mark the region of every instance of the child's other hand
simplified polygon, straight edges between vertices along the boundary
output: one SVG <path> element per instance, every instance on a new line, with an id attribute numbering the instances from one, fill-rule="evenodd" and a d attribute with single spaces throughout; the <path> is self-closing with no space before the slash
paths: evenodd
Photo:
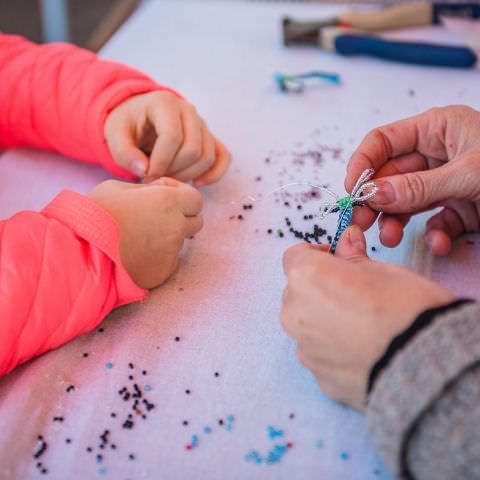
<path id="1" fill-rule="evenodd" d="M 192 105 L 167 91 L 157 91 L 131 97 L 112 110 L 105 121 L 104 134 L 112 156 L 118 164 L 146 182 L 150 182 L 164 176 L 168 176 L 184 182 L 193 181 L 197 187 L 216 182 L 224 175 L 230 163 L 230 154 L 224 145 L 212 135 L 204 121 Z"/>
<path id="2" fill-rule="evenodd" d="M 114 217 L 120 228 L 120 254 L 124 266 L 134 281 L 142 288 L 153 288 L 163 283 L 177 269 L 178 255 L 183 245 L 184 239 L 194 235 L 201 230 L 203 222 L 201 214 L 202 206 L 202 198 L 199 192 L 190 186 L 169 178 L 161 178 L 147 185 L 138 185 L 109 180 L 98 185 L 87 195 Z"/>

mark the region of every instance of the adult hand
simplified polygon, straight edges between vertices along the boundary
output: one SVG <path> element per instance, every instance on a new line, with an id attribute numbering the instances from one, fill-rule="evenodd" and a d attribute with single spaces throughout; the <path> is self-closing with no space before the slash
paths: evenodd
<path id="1" fill-rule="evenodd" d="M 450 251 L 453 239 L 465 232 L 480 231 L 480 112 L 464 106 L 451 106 L 442 108 L 435 108 L 419 115 L 378 128 L 369 133 L 352 156 L 348 165 L 345 187 L 350 192 L 356 180 L 365 168 L 374 168 L 376 172 L 376 182 L 380 190 L 368 207 L 355 209 L 353 222 L 366 229 L 371 226 L 380 211 L 380 240 L 385 246 L 393 247 L 399 244 L 403 235 L 403 230 L 412 215 L 441 206 L 444 208 L 428 221 L 425 238 L 428 247 L 435 255 L 445 255 Z"/>
<path id="2" fill-rule="evenodd" d="M 340 239 L 335 256 L 328 253 L 328 246 L 313 246 L 302 244 L 289 248 L 284 257 L 284 268 L 288 283 L 284 291 L 281 318 L 285 331 L 297 341 L 297 354 L 300 362 L 314 374 L 323 392 L 332 398 L 361 410 L 365 407 L 368 380 L 371 368 L 384 352 L 393 338 L 408 327 L 420 313 L 426 309 L 450 302 L 453 298 L 453 294 L 439 285 L 427 280 L 400 266 L 376 262 L 367 257 L 365 238 L 359 226 L 351 226 Z"/>

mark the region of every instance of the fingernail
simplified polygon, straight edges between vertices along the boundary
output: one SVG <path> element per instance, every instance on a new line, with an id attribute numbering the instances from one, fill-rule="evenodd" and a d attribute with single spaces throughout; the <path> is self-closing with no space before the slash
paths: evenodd
<path id="1" fill-rule="evenodd" d="M 359 228 L 357 227 L 349 227 L 348 232 L 348 240 L 351 246 L 358 250 L 364 250 L 365 246 L 363 234 Z"/>
<path id="2" fill-rule="evenodd" d="M 131 166 L 131 172 L 138 177 L 142 178 L 145 174 L 146 170 L 144 162 L 140 160 L 136 159 L 132 161 Z"/>
<path id="3" fill-rule="evenodd" d="M 395 192 L 391 183 L 387 181 L 380 180 L 376 180 L 375 183 L 378 188 L 378 190 L 373 199 L 373 202 L 378 205 L 386 205 L 391 203 L 395 201 L 396 197 Z"/>

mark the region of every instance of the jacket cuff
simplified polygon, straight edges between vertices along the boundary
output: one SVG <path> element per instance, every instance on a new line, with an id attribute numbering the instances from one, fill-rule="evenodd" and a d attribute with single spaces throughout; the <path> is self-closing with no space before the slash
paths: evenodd
<path id="1" fill-rule="evenodd" d="M 148 291 L 137 286 L 122 264 L 119 251 L 120 234 L 118 225 L 112 216 L 95 202 L 87 197 L 73 191 L 65 190 L 55 197 L 41 212 L 44 216 L 55 219 L 67 226 L 78 236 L 97 248 L 110 258 L 115 265 L 115 282 L 118 292 L 117 306 L 141 300 L 146 297 Z"/>
<path id="2" fill-rule="evenodd" d="M 384 353 L 372 368 L 368 379 L 367 394 L 370 394 L 376 380 L 382 371 L 388 367 L 394 356 L 404 348 L 409 341 L 422 330 L 428 327 L 438 315 L 457 308 L 468 303 L 473 303 L 472 299 L 459 299 L 448 304 L 429 309 L 421 313 L 409 327 L 393 339 Z"/>
<path id="3" fill-rule="evenodd" d="M 467 303 L 437 314 L 434 322 L 417 333 L 391 360 L 387 367 L 378 378 L 369 399 L 366 418 L 367 428 L 370 432 L 380 452 L 395 474 L 410 478 L 406 466 L 406 458 L 409 441 L 416 427 L 421 421 L 423 415 L 430 410 L 445 389 L 459 379 L 480 358 L 480 303 Z"/>

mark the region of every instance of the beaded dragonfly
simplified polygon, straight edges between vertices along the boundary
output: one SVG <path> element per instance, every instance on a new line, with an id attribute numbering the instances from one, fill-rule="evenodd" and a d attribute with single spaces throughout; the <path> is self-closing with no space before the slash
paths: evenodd
<path id="1" fill-rule="evenodd" d="M 338 241 L 345 230 L 351 223 L 353 208 L 356 206 L 363 206 L 365 202 L 373 198 L 379 190 L 374 182 L 370 180 L 374 173 L 374 169 L 370 168 L 365 170 L 360 176 L 350 194 L 340 198 L 336 194 L 325 188 L 322 189 L 335 198 L 335 202 L 325 205 L 320 218 L 325 218 L 328 214 L 339 212 L 336 232 L 330 247 L 330 252 L 335 253 Z"/>

